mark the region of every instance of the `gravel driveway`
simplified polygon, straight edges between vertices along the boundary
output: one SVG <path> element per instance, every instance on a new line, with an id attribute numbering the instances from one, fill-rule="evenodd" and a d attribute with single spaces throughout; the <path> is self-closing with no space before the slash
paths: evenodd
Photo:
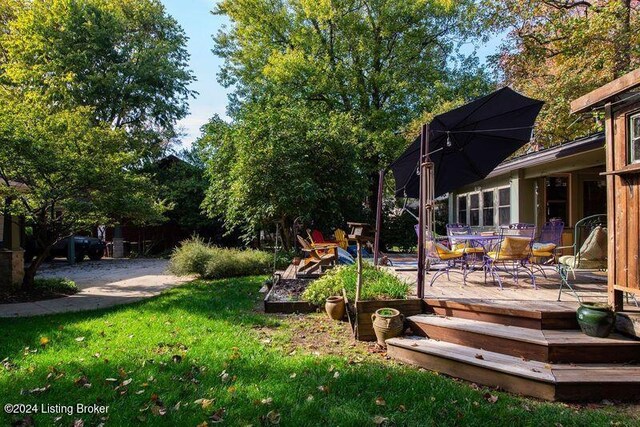
<path id="1" fill-rule="evenodd" d="M 0 304 L 0 317 L 20 317 L 63 312 L 89 310 L 133 302 L 156 295 L 163 291 L 192 279 L 188 277 L 176 277 L 167 271 L 168 261 L 163 259 L 112 259 L 106 258 L 99 261 L 89 261 L 71 265 L 62 260 L 57 260 L 42 266 L 37 277 L 65 277 L 75 281 L 80 290 L 77 294 L 67 297 L 57 299 L 26 303 L 6 304 Z"/>

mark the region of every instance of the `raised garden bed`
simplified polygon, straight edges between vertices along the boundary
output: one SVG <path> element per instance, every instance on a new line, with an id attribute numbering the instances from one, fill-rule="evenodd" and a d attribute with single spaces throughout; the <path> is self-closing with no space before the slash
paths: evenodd
<path id="1" fill-rule="evenodd" d="M 265 297 L 264 302 L 264 309 L 266 313 L 281 313 L 285 314 L 298 313 L 308 313 L 315 312 L 318 307 L 306 301 L 301 300 L 301 296 L 304 291 L 310 282 L 310 279 L 277 279 L 272 286 Z"/>

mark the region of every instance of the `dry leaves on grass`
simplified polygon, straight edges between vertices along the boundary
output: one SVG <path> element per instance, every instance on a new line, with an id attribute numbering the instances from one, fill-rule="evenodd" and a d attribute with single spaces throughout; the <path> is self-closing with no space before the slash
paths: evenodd
<path id="1" fill-rule="evenodd" d="M 484 399 L 493 404 L 497 402 L 499 397 L 488 392 L 483 395 L 483 397 Z"/>
<path id="2" fill-rule="evenodd" d="M 375 401 L 376 405 L 379 406 L 386 406 L 386 402 L 384 398 L 380 396 L 378 396 Z"/>

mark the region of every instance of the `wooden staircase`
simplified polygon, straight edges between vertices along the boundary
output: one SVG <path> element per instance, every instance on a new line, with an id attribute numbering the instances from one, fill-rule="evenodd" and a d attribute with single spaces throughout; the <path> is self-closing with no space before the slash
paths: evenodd
<path id="1" fill-rule="evenodd" d="M 555 306 L 551 308 L 542 303 L 519 304 L 514 308 L 503 302 L 499 304 L 474 301 L 426 301 L 433 313 L 412 316 L 406 319 L 415 336 L 387 340 L 388 355 L 401 361 L 484 385 L 498 387 L 507 391 L 548 400 L 574 401 L 635 400 L 640 398 L 640 356 L 640 341 L 617 334 L 604 339 L 588 337 L 578 330 L 575 324 L 575 308 Z"/>

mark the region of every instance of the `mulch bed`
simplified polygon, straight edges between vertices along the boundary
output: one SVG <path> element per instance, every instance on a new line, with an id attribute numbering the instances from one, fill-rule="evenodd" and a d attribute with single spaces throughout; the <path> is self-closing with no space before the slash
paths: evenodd
<path id="1" fill-rule="evenodd" d="M 30 291 L 21 291 L 21 290 L 10 293 L 0 292 L 0 304 L 32 302 L 62 298 L 77 293 L 77 291 L 68 293 L 56 292 L 44 289 L 35 289 Z"/>
<path id="2" fill-rule="evenodd" d="M 307 279 L 280 279 L 273 287 L 270 294 L 270 301 L 290 302 L 297 301 L 302 301 L 301 295 L 305 291 L 311 280 Z"/>

